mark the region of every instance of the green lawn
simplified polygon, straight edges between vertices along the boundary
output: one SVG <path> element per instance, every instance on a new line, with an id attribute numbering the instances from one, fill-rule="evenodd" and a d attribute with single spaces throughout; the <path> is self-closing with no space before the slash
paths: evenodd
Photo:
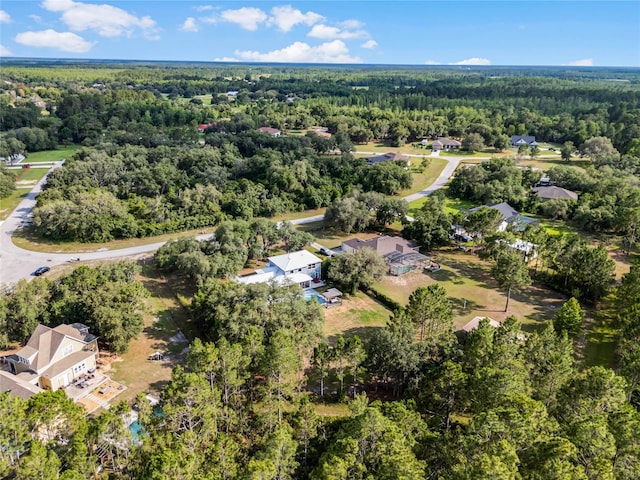
<path id="1" fill-rule="evenodd" d="M 21 175 L 18 181 L 23 182 L 30 181 L 34 181 L 34 185 L 38 181 L 48 172 L 48 168 L 28 168 L 30 169 L 16 170 L 9 170 L 13 172 L 18 176 Z"/>
<path id="2" fill-rule="evenodd" d="M 70 145 L 68 146 L 60 146 L 53 150 L 42 151 L 30 153 L 22 163 L 29 163 L 52 162 L 58 161 L 64 158 L 69 158 L 82 147 L 79 145 Z"/>
<path id="3" fill-rule="evenodd" d="M 617 340 L 617 331 L 613 326 L 611 320 L 599 315 L 589 323 L 592 323 L 586 325 L 587 335 L 583 361 L 586 367 L 597 366 L 613 367 L 615 362 L 615 351 Z"/>
<path id="4" fill-rule="evenodd" d="M 420 165 L 421 159 L 415 157 L 411 159 L 412 166 L 416 166 L 416 171 L 412 168 L 413 183 L 411 188 L 399 192 L 398 196 L 405 196 L 410 194 L 419 192 L 430 186 L 440 175 L 447 164 L 447 160 L 436 158 L 429 158 L 429 165 L 423 170 L 417 168 Z"/>
<path id="5" fill-rule="evenodd" d="M 491 263 L 481 260 L 476 256 L 453 249 L 446 249 L 432 254 L 433 258 L 441 264 L 441 271 L 426 274 L 419 270 L 414 271 L 399 277 L 386 276 L 373 287 L 402 305 L 406 304 L 410 295 L 416 288 L 438 283 L 444 287 L 453 303 L 454 321 L 458 328 L 477 316 L 487 316 L 501 322 L 509 315 L 513 315 L 522 323 L 525 330 L 531 330 L 550 320 L 555 312 L 565 301 L 564 297 L 550 290 L 536 286 L 530 286 L 522 292 L 512 294 L 509 311 L 505 314 L 506 293 L 497 287 L 496 283 L 489 274 Z"/>
<path id="6" fill-rule="evenodd" d="M 28 189 L 17 189 L 12 192 L 10 196 L 0 200 L 0 220 L 5 220 L 10 214 L 27 195 L 31 191 Z"/>

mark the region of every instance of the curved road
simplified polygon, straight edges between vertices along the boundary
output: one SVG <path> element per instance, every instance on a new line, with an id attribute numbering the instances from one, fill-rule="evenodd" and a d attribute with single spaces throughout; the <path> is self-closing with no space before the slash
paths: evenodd
<path id="1" fill-rule="evenodd" d="M 22 279 L 33 279 L 33 273 L 38 267 L 47 265 L 51 267 L 67 263 L 71 257 L 80 257 L 82 261 L 108 259 L 133 256 L 154 251 L 161 247 L 165 242 L 160 242 L 128 248 L 114 250 L 102 249 L 91 252 L 65 253 L 61 254 L 37 252 L 23 249 L 14 245 L 11 238 L 14 232 L 29 220 L 31 212 L 35 205 L 37 196 L 41 191 L 46 179 L 46 175 L 32 190 L 4 222 L 0 222 L 0 284 L 10 284 Z M 408 202 L 415 200 L 428 195 L 445 185 L 463 158 L 453 157 L 447 157 L 447 164 L 437 179 L 427 188 L 419 192 L 403 197 Z M 295 225 L 315 222 L 323 219 L 323 214 L 309 217 L 289 221 Z M 56 163 L 50 170 L 61 167 L 62 163 Z M 211 235 L 201 235 L 199 239 L 207 238 Z M 419 158 L 424 155 L 411 155 Z"/>

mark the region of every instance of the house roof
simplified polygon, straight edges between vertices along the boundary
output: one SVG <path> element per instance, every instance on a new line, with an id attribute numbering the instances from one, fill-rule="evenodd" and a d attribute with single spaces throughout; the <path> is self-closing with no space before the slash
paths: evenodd
<path id="1" fill-rule="evenodd" d="M 35 385 L 32 384 L 18 376 L 5 371 L 0 371 L 0 393 L 4 393 L 9 392 L 11 396 L 19 397 L 25 400 L 36 394 L 44 391 L 44 390 Z"/>
<path id="2" fill-rule="evenodd" d="M 410 160 L 408 156 L 392 152 L 389 152 L 384 154 L 368 157 L 366 159 L 367 163 L 371 165 L 374 164 L 389 161 L 406 161 Z"/>
<path id="3" fill-rule="evenodd" d="M 50 366 L 46 371 L 42 373 L 42 376 L 50 379 L 55 377 L 81 362 L 95 355 L 95 352 L 87 350 L 83 350 L 81 351 L 75 352 L 67 356 Z"/>
<path id="4" fill-rule="evenodd" d="M 520 145 L 525 143 L 531 145 L 537 145 L 537 143 L 535 139 L 535 136 L 521 136 L 515 135 L 510 138 L 511 144 L 516 145 L 516 144 Z"/>
<path id="5" fill-rule="evenodd" d="M 520 214 L 516 210 L 507 203 L 503 201 L 502 203 L 485 205 L 481 206 L 468 210 L 469 214 L 475 212 L 485 207 L 493 209 L 498 210 L 505 221 L 509 221 L 513 218 L 518 216 Z"/>
<path id="6" fill-rule="evenodd" d="M 87 344 L 98 338 L 88 333 L 88 327 L 80 323 L 76 323 L 71 325 L 60 325 L 52 329 L 39 323 L 25 347 L 16 352 L 16 355 L 31 360 L 31 369 L 38 372 L 48 367 L 64 339 L 68 337 Z"/>
<path id="7" fill-rule="evenodd" d="M 345 245 L 356 250 L 366 247 L 372 248 L 379 254 L 383 256 L 393 252 L 406 253 L 412 253 L 417 251 L 417 245 L 401 237 L 379 236 L 368 240 L 364 240 L 357 238 L 351 239 L 343 242 L 343 245 Z"/>
<path id="8" fill-rule="evenodd" d="M 331 300 L 337 298 L 343 295 L 343 293 L 339 290 L 335 288 L 331 288 L 326 291 L 320 294 L 324 299 Z"/>
<path id="9" fill-rule="evenodd" d="M 273 278 L 273 282 L 277 283 L 279 285 L 294 285 L 299 284 L 305 282 L 310 282 L 314 279 L 307 274 L 303 273 L 291 273 L 284 275 L 280 275 Z"/>
<path id="10" fill-rule="evenodd" d="M 321 259 L 306 250 L 299 250 L 301 251 L 292 252 L 281 255 L 270 257 L 268 258 L 271 264 L 277 266 L 281 271 L 288 272 L 307 267 L 314 264 L 321 263 Z"/>
<path id="11" fill-rule="evenodd" d="M 476 316 L 461 328 L 460 330 L 467 332 L 467 333 L 473 330 L 478 328 L 480 321 L 485 318 L 489 319 L 489 323 L 492 327 L 497 328 L 500 326 L 500 323 L 488 317 L 480 316 Z"/>
<path id="12" fill-rule="evenodd" d="M 578 200 L 578 194 L 574 192 L 560 187 L 554 186 L 541 186 L 541 187 L 532 188 L 532 192 L 536 194 L 539 197 L 545 199 L 563 199 Z"/>
<path id="13" fill-rule="evenodd" d="M 269 127 L 261 127 L 257 130 L 260 132 L 270 134 L 275 134 L 280 133 L 280 130 L 275 128 Z"/>
<path id="14" fill-rule="evenodd" d="M 439 138 L 433 142 L 433 146 L 457 146 L 457 147 L 461 146 L 461 142 L 460 142 L 456 140 L 443 137 Z"/>

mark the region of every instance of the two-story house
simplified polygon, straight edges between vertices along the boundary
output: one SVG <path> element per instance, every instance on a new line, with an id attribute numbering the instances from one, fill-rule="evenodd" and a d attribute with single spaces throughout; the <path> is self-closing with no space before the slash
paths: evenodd
<path id="1" fill-rule="evenodd" d="M 268 263 L 265 268 L 257 270 L 252 274 L 237 278 L 238 282 L 246 284 L 263 283 L 273 282 L 279 284 L 298 284 L 304 288 L 310 287 L 312 282 L 316 282 L 320 280 L 321 276 L 321 259 L 306 250 L 302 250 L 271 257 L 268 257 Z"/>
<path id="2" fill-rule="evenodd" d="M 56 390 L 70 384 L 78 377 L 88 371 L 96 369 L 96 359 L 98 352 L 97 337 L 89 333 L 89 327 L 80 323 L 76 323 L 69 325 L 65 324 L 52 328 L 39 324 L 25 346 L 14 354 L 6 357 L 10 372 L 21 380 L 45 390 Z"/>

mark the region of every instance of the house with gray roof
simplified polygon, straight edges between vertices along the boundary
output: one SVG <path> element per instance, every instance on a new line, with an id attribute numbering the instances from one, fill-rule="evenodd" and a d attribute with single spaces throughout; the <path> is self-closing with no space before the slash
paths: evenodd
<path id="1" fill-rule="evenodd" d="M 439 138 L 433 142 L 432 147 L 432 151 L 438 151 L 443 150 L 447 151 L 453 149 L 457 149 L 461 148 L 461 142 L 453 139 L 445 138 Z"/>
<path id="2" fill-rule="evenodd" d="M 467 211 L 468 213 L 472 213 L 486 207 L 497 210 L 501 213 L 502 221 L 496 230 L 500 232 L 505 231 L 509 226 L 514 231 L 519 232 L 524 231 L 528 225 L 538 223 L 538 220 L 521 215 L 512 207 L 507 202 L 503 202 L 498 204 L 492 204 L 476 207 Z"/>
<path id="3" fill-rule="evenodd" d="M 373 156 L 365 158 L 368 165 L 374 165 L 379 163 L 391 161 L 394 162 L 402 162 L 409 166 L 410 160 L 408 156 L 393 152 L 390 152 L 380 155 Z"/>
<path id="4" fill-rule="evenodd" d="M 521 145 L 536 146 L 539 144 L 535 141 L 535 136 L 525 136 L 515 135 L 510 137 L 510 142 L 511 146 L 516 147 L 520 147 Z"/>
<path id="5" fill-rule="evenodd" d="M 401 275 L 417 268 L 426 266 L 431 264 L 430 258 L 418 252 L 420 246 L 401 237 L 379 236 L 366 240 L 356 238 L 344 241 L 341 246 L 343 252 L 351 252 L 359 250 L 363 248 L 370 248 L 377 252 L 385 261 L 389 267 L 389 273 L 392 275 Z"/>
<path id="6" fill-rule="evenodd" d="M 532 192 L 539 198 L 544 201 L 548 200 L 557 199 L 561 199 L 577 201 L 578 197 L 578 193 L 556 186 L 540 186 L 532 189 Z"/>
<path id="7" fill-rule="evenodd" d="M 281 131 L 278 129 L 270 127 L 260 127 L 258 130 L 259 132 L 267 134 L 273 137 L 278 137 L 281 135 Z"/>

